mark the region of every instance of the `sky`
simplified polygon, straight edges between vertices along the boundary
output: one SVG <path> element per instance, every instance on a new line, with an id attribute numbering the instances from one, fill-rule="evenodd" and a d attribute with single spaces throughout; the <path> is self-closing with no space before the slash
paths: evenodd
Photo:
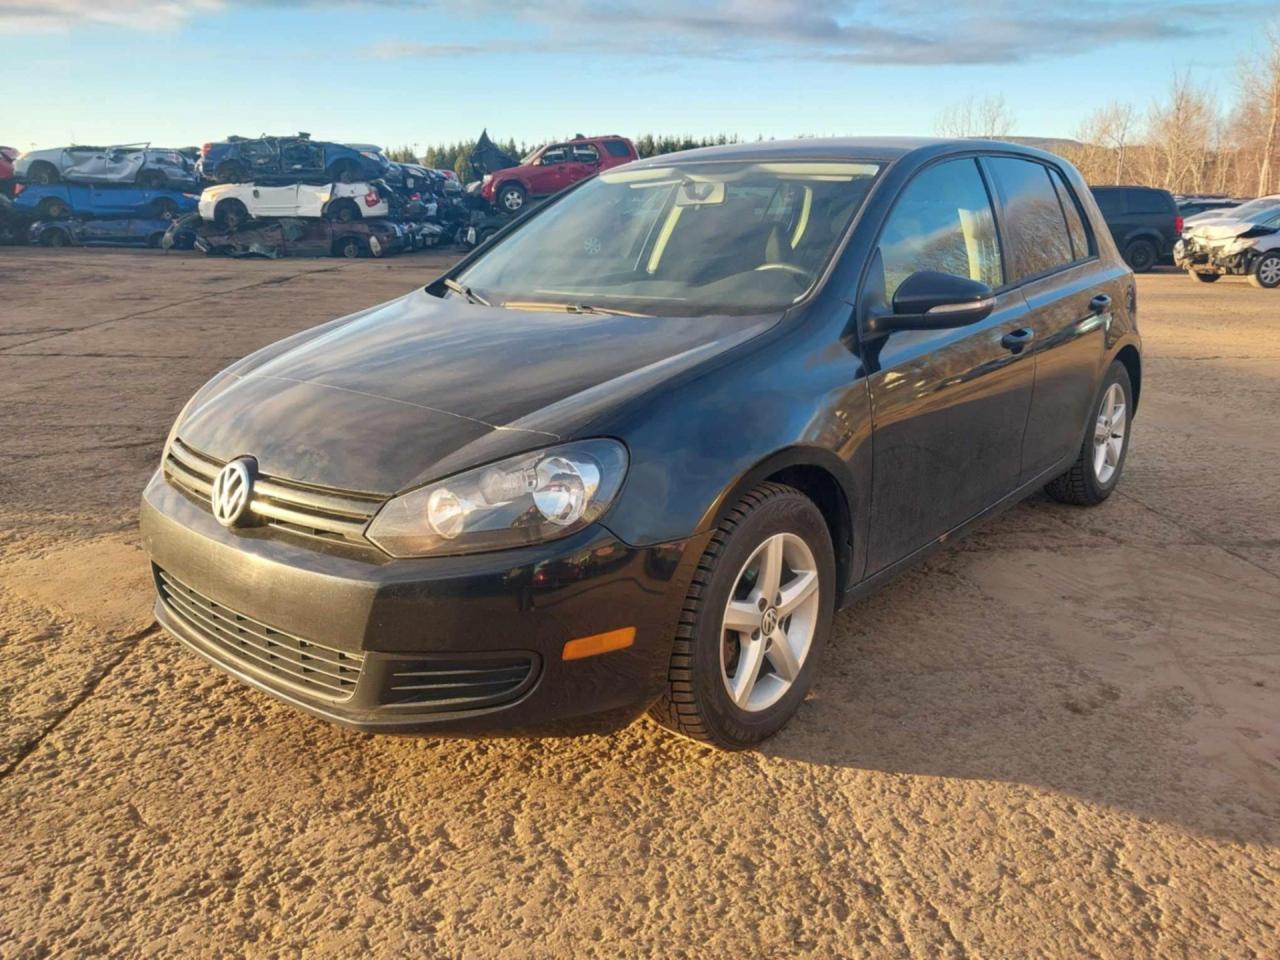
<path id="1" fill-rule="evenodd" d="M 175 148 L 238 135 L 310 133 L 318 139 L 415 147 L 476 137 L 481 130 L 533 144 L 579 133 L 765 136 L 930 134 L 941 109 L 970 97 L 1003 96 L 1016 121 L 1015 135 L 1070 137 L 1090 110 L 1119 99 L 1145 109 L 1166 89 L 1175 70 L 1187 70 L 1225 102 L 1233 98 L 1236 61 L 1250 50 L 1277 1 L 1071 0 L 1055 12 L 1045 0 L 532 0 L 521 3 L 463 0 L 0 0 L 5 90 L 0 96 L 0 142 L 23 150 L 77 143 L 149 142 Z"/>

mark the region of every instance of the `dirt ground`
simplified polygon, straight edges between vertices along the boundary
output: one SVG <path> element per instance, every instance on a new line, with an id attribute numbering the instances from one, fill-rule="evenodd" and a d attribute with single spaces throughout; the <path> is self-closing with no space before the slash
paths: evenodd
<path id="1" fill-rule="evenodd" d="M 1280 452 L 1280 297 L 1233 279 L 1208 287 L 1171 273 L 1139 279 L 1147 374 L 1125 478 L 1116 497 L 1092 511 L 1031 499 L 840 617 L 816 691 L 789 728 L 756 753 L 714 754 L 641 721 L 614 736 L 542 741 L 373 739 L 326 726 L 224 677 L 152 627 L 148 578 L 135 529 L 136 504 L 175 413 L 199 384 L 230 360 L 293 331 L 392 297 L 429 278 L 444 258 L 419 255 L 384 261 L 219 262 L 194 256 L 0 249 L 0 957 L 657 957 L 1280 957 L 1280 512 L 1275 499 Z"/>

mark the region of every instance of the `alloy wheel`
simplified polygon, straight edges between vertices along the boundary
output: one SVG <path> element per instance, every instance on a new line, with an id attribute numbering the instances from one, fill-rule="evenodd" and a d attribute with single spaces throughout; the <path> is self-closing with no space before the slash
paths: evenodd
<path id="1" fill-rule="evenodd" d="M 1280 257 L 1267 257 L 1258 264 L 1257 272 L 1258 278 L 1262 285 L 1266 287 L 1274 287 L 1280 285 Z"/>
<path id="2" fill-rule="evenodd" d="M 1093 467 L 1098 482 L 1104 485 L 1110 482 L 1118 468 L 1125 441 L 1126 417 L 1125 394 L 1120 383 L 1112 383 L 1104 395 L 1095 426 Z"/>
<path id="3" fill-rule="evenodd" d="M 799 676 L 812 645 L 820 612 L 818 567 L 812 551 L 800 536 L 782 532 L 765 539 L 748 558 L 736 580 L 724 613 L 720 649 L 721 676 L 731 700 L 744 712 L 764 711 L 784 696 Z"/>

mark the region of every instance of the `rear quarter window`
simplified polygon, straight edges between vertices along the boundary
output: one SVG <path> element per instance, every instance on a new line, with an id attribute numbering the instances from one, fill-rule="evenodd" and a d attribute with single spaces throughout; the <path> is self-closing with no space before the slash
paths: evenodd
<path id="1" fill-rule="evenodd" d="M 1094 197 L 1104 217 L 1112 218 L 1124 215 L 1127 211 L 1124 192 L 1114 190 L 1093 190 Z"/>
<path id="2" fill-rule="evenodd" d="M 604 140 L 602 143 L 606 152 L 613 157 L 630 157 L 632 152 L 630 148 L 624 141 L 618 140 Z"/>
<path id="3" fill-rule="evenodd" d="M 1128 204 L 1129 212 L 1139 214 L 1176 214 L 1176 204 L 1171 194 L 1163 191 L 1145 189 L 1128 191 Z"/>

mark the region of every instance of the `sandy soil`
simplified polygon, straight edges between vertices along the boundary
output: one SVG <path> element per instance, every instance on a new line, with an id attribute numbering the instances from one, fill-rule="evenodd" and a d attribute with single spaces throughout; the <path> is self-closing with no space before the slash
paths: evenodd
<path id="1" fill-rule="evenodd" d="M 790 727 L 756 754 L 716 755 L 641 722 L 609 738 L 479 742 L 368 738 L 327 727 L 221 676 L 151 627 L 149 587 L 134 528 L 136 501 L 179 405 L 216 368 L 283 334 L 401 293 L 431 274 L 439 259 L 257 263 L 145 254 L 0 249 L 0 957 L 548 956 L 1274 957 L 1280 954 L 1280 517 L 1274 497 L 1280 442 L 1280 297 L 1229 279 L 1210 288 L 1174 274 L 1140 278 L 1147 375 L 1126 478 L 1117 496 L 1091 512 L 1032 499 L 840 617 L 816 693 Z"/>

